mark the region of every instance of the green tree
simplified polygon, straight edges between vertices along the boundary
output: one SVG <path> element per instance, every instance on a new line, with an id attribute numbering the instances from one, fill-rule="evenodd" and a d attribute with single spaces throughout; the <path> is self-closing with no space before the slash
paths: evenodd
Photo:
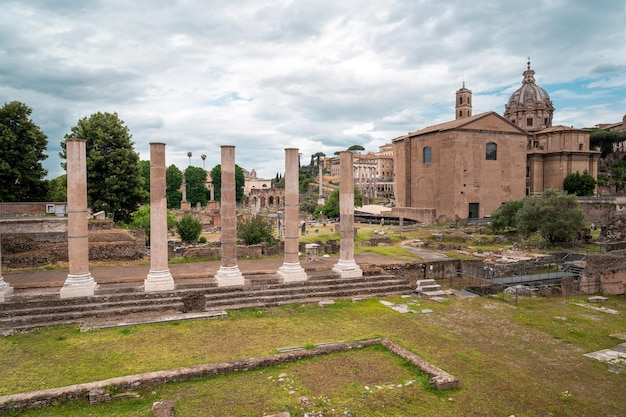
<path id="1" fill-rule="evenodd" d="M 339 188 L 332 191 L 326 203 L 326 204 L 317 210 L 316 209 L 316 213 L 320 213 L 329 218 L 334 218 L 340 216 L 340 190 Z M 355 187 L 354 192 L 354 207 L 362 207 L 362 195 L 359 189 Z"/>
<path id="2" fill-rule="evenodd" d="M 150 205 L 144 205 L 139 209 L 131 214 L 131 221 L 128 226 L 133 229 L 139 230 L 143 230 L 145 232 L 146 240 L 149 244 L 150 234 Z M 176 225 L 176 218 L 173 213 L 168 210 L 166 216 L 167 225 L 167 229 L 173 229 Z"/>
<path id="3" fill-rule="evenodd" d="M 48 174 L 40 162 L 47 158 L 45 152 L 47 145 L 47 137 L 33 121 L 30 117 L 32 109 L 21 102 L 13 101 L 4 105 L 0 110 L 0 201 L 9 202 L 34 201 L 42 201 L 46 199 L 47 191 L 47 183 L 43 178 Z"/>
<path id="4" fill-rule="evenodd" d="M 579 172 L 572 173 L 566 176 L 564 180 L 564 189 L 567 193 L 576 195 L 577 196 L 593 196 L 595 191 L 596 184 L 596 180 L 585 170 L 581 175 Z"/>
<path id="5" fill-rule="evenodd" d="M 71 127 L 71 133 L 65 135 L 65 139 L 85 139 L 87 155 L 87 190 L 88 204 L 92 211 L 97 212 L 103 210 L 112 214 L 114 221 L 128 221 L 132 212 L 136 211 L 140 204 L 148 199 L 144 188 L 139 162 L 139 155 L 134 149 L 134 144 L 128 128 L 116 113 L 99 113 L 80 119 L 75 127 Z M 66 160 L 65 140 L 61 144 L 63 150 L 59 155 Z"/>
<path id="6" fill-rule="evenodd" d="M 317 199 L 315 198 L 307 198 L 300 206 L 300 210 L 307 213 L 314 214 L 316 211 L 318 207 Z"/>
<path id="7" fill-rule="evenodd" d="M 206 181 L 207 173 L 203 168 L 190 166 L 185 170 L 186 194 L 187 200 L 193 205 L 200 202 L 202 206 L 206 206 L 208 199 L 208 190 L 206 187 Z"/>
<path id="8" fill-rule="evenodd" d="M 150 185 L 150 160 L 139 160 L 139 164 L 141 175 L 143 179 L 143 187 L 146 193 L 147 200 L 142 203 L 147 204 L 149 203 Z"/>
<path id="9" fill-rule="evenodd" d="M 197 241 L 202 231 L 202 223 L 198 220 L 189 215 L 184 215 L 177 223 L 177 229 L 182 241 L 188 243 Z"/>
<path id="10" fill-rule="evenodd" d="M 215 201 L 221 201 L 221 164 L 217 164 L 211 171 L 211 176 L 214 192 L 214 197 Z M 236 201 L 239 202 L 243 199 L 244 193 L 245 178 L 244 176 L 243 169 L 237 165 L 235 165 L 235 177 L 236 197 Z"/>
<path id="11" fill-rule="evenodd" d="M 568 242 L 574 241 L 577 238 L 579 231 L 585 227 L 585 221 L 583 213 L 574 195 L 550 189 L 544 192 L 541 197 L 528 197 L 523 200 L 523 205 L 519 210 L 517 216 L 517 226 L 519 232 L 526 235 L 538 231 L 542 237 L 551 243 Z"/>
<path id="12" fill-rule="evenodd" d="M 174 165 L 170 165 L 166 170 L 166 190 L 167 208 L 180 208 L 180 202 L 182 198 L 182 192 L 180 191 L 182 186 L 182 180 L 183 176 L 182 171 Z"/>
<path id="13" fill-rule="evenodd" d="M 593 148 L 599 147 L 601 151 L 600 157 L 603 158 L 612 153 L 613 153 L 615 144 L 622 142 L 626 140 L 626 132 L 616 132 L 608 131 L 600 129 L 592 129 L 590 136 L 590 147 Z"/>
<path id="14" fill-rule="evenodd" d="M 242 220 L 237 223 L 237 238 L 243 241 L 247 245 L 258 244 L 262 242 L 266 242 L 272 246 L 276 241 L 274 235 L 274 228 L 272 223 L 265 219 L 259 216 L 255 216 Z"/>
<path id="15" fill-rule="evenodd" d="M 363 151 L 366 149 L 363 146 L 354 144 L 356 145 L 353 145 L 346 149 L 349 151 Z"/>
<path id="16" fill-rule="evenodd" d="M 491 218 L 491 228 L 495 231 L 499 231 L 517 227 L 517 213 L 521 208 L 523 204 L 523 200 L 514 200 L 506 203 L 492 213 Z"/>
<path id="17" fill-rule="evenodd" d="M 310 165 L 319 165 L 320 161 L 320 159 L 326 156 L 323 152 L 316 152 L 316 153 L 311 155 L 311 160 Z"/>
<path id="18" fill-rule="evenodd" d="M 67 174 L 63 174 L 58 177 L 48 181 L 48 192 L 46 200 L 52 202 L 67 202 Z"/>

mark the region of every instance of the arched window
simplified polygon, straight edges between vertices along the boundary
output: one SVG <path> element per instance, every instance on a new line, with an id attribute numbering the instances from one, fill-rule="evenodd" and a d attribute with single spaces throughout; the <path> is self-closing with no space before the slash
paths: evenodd
<path id="1" fill-rule="evenodd" d="M 497 160 L 497 144 L 492 142 L 488 142 L 486 146 L 486 160 Z"/>
<path id="2" fill-rule="evenodd" d="M 428 146 L 423 148 L 423 163 L 431 163 L 431 147 Z"/>

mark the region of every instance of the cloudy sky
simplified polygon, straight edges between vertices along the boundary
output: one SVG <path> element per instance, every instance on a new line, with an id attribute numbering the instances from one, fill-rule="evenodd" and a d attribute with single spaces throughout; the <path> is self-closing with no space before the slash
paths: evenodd
<path id="1" fill-rule="evenodd" d="M 305 164 L 316 151 L 330 155 L 357 143 L 371 152 L 397 136 L 454 118 L 454 93 L 464 82 L 473 92 L 474 114 L 492 110 L 502 114 L 510 94 L 520 86 L 529 55 L 537 83 L 549 92 L 555 106 L 554 123 L 582 127 L 621 121 L 626 111 L 626 4 L 621 0 L 534 0 L 519 1 L 357 0 L 132 0 L 1 0 L 0 5 L 0 105 L 17 99 L 33 109 L 32 117 L 48 137 L 48 159 L 44 163 L 51 179 L 63 173 L 58 156 L 61 140 L 80 119 L 97 112 L 116 112 L 129 128 L 141 159 L 149 159 L 149 142 L 166 142 L 167 162 L 183 169 L 190 163 L 186 152 L 192 151 L 191 165 L 202 166 L 201 154 L 207 154 L 206 169 L 220 163 L 220 145 L 235 145 L 237 164 L 266 178 L 284 172 L 284 148 L 299 147 Z"/>

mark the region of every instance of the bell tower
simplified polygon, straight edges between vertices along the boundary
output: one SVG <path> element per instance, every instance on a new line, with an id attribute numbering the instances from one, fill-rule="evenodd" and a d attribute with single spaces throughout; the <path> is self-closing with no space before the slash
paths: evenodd
<path id="1" fill-rule="evenodd" d="M 456 91 L 456 99 L 455 112 L 456 116 L 455 119 L 459 119 L 468 117 L 472 116 L 472 102 L 471 104 L 472 96 L 472 91 L 465 87 L 465 83 L 463 80 L 463 84 L 462 88 Z"/>

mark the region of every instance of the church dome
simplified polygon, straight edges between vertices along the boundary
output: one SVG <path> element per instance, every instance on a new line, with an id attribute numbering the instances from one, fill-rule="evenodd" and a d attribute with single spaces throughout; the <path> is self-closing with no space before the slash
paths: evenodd
<path id="1" fill-rule="evenodd" d="M 522 86 L 513 93 L 505 107 L 504 117 L 527 131 L 536 131 L 551 127 L 554 108 L 551 100 L 546 90 L 536 85 L 534 77 L 535 71 L 530 68 L 530 61 L 528 61 L 526 70 L 523 74 L 523 79 Z"/>

